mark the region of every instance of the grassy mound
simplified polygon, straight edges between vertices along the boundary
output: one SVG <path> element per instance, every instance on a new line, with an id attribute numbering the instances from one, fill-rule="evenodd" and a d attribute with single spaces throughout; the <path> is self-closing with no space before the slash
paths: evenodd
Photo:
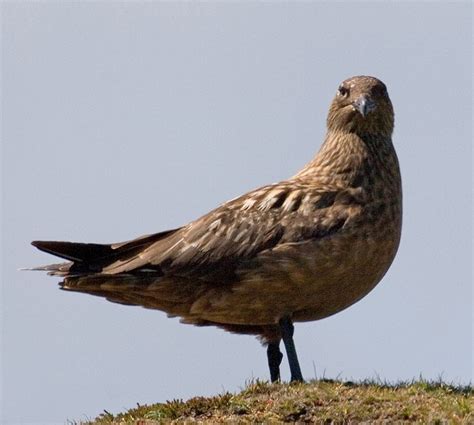
<path id="1" fill-rule="evenodd" d="M 412 422 L 429 423 L 474 424 L 474 388 L 470 386 L 463 387 L 436 382 L 421 381 L 408 383 L 386 384 L 371 381 L 357 383 L 326 380 L 319 380 L 301 384 L 270 384 L 257 381 L 249 385 L 241 392 L 236 394 L 226 393 L 213 397 L 196 397 L 186 401 L 176 400 L 150 405 L 141 405 L 124 413 L 113 415 L 106 411 L 93 421 L 84 423 L 88 425 L 111 424 L 131 424 L 148 425 L 160 423 L 204 423 L 270 423 L 287 422 L 336 423 L 357 423 L 365 421 L 372 423 Z"/>

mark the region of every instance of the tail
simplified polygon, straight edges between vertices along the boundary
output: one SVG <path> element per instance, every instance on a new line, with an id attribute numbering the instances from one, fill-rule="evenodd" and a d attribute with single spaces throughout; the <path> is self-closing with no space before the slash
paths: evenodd
<path id="1" fill-rule="evenodd" d="M 55 264 L 31 269 L 36 270 L 48 271 L 50 275 L 63 276 L 68 276 L 100 273 L 104 267 L 118 260 L 125 260 L 137 255 L 143 250 L 158 241 L 167 237 L 180 229 L 174 229 L 154 234 L 140 237 L 131 241 L 113 244 L 78 243 L 74 242 L 50 241 L 33 241 L 31 244 L 40 250 L 64 259 L 68 260 L 68 263 Z"/>

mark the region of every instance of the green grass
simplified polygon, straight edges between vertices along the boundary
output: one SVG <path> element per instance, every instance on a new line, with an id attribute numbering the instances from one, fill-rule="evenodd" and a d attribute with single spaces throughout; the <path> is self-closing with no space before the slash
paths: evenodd
<path id="1" fill-rule="evenodd" d="M 140 405 L 124 413 L 114 415 L 106 411 L 95 420 L 80 423 L 84 425 L 126 424 L 149 425 L 161 423 L 181 423 L 185 422 L 214 423 L 262 423 L 305 422 L 331 424 L 359 423 L 365 421 L 372 423 L 409 423 L 413 422 L 439 424 L 474 424 L 474 388 L 470 386 L 454 386 L 440 382 L 419 381 L 407 383 L 390 384 L 372 381 L 354 383 L 329 380 L 318 380 L 302 384 L 270 384 L 258 381 L 250 384 L 240 393 L 233 394 L 228 392 L 212 397 L 195 397 L 186 401 L 176 400 L 150 405 Z"/>

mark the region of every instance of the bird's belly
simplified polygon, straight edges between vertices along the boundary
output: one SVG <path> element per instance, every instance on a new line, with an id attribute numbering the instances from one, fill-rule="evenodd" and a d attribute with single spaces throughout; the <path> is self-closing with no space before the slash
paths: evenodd
<path id="1" fill-rule="evenodd" d="M 397 234 L 382 240 L 348 235 L 346 240 L 339 238 L 330 243 L 327 239 L 322 245 L 321 241 L 290 245 L 281 249 L 267 252 L 255 262 L 248 265 L 240 270 L 238 282 L 220 291 L 196 300 L 189 312 L 191 316 L 215 323 L 255 325 L 275 324 L 283 315 L 290 315 L 294 321 L 309 321 L 321 319 L 341 311 L 364 297 L 381 279 L 391 264 L 398 246 Z"/>

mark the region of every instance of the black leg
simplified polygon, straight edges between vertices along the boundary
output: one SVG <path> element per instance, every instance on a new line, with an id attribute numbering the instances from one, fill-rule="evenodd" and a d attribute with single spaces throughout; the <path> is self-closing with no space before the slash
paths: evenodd
<path id="1" fill-rule="evenodd" d="M 272 383 L 280 380 L 280 369 L 279 367 L 282 361 L 283 355 L 280 351 L 279 346 L 279 341 L 277 342 L 269 342 L 267 349 L 267 354 L 271 380 Z"/>
<path id="2" fill-rule="evenodd" d="M 292 322 L 289 317 L 283 317 L 279 322 L 280 328 L 288 359 L 291 373 L 291 381 L 298 381 L 302 382 L 303 378 L 299 364 L 295 347 L 293 340 L 293 335 L 294 327 Z"/>

